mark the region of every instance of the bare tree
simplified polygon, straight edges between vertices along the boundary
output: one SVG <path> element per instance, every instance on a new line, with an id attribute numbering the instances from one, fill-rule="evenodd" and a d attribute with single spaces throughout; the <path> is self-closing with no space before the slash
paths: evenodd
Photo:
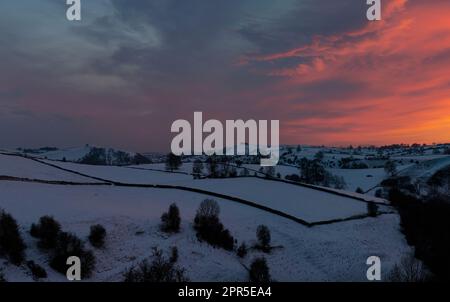
<path id="1" fill-rule="evenodd" d="M 181 158 L 180 156 L 176 156 L 175 154 L 171 153 L 170 152 L 167 156 L 166 161 L 166 169 L 171 171 L 178 170 L 181 165 L 182 165 Z"/>
<path id="2" fill-rule="evenodd" d="M 220 213 L 220 208 L 218 204 L 215 200 L 210 199 L 207 199 L 203 200 L 199 207 L 197 211 L 197 216 L 202 217 L 218 217 Z"/>
<path id="3" fill-rule="evenodd" d="M 270 231 L 268 227 L 264 225 L 260 225 L 257 229 L 257 237 L 260 248 L 267 251 L 268 250 L 270 250 L 271 235 Z"/>
<path id="4" fill-rule="evenodd" d="M 193 164 L 192 173 L 195 179 L 196 178 L 200 178 L 201 175 L 203 171 L 204 167 L 203 163 L 199 160 L 195 160 Z"/>
<path id="5" fill-rule="evenodd" d="M 270 275 L 268 266 L 265 258 L 256 258 L 252 263 L 249 272 L 249 280 L 250 282 L 261 283 L 266 283 L 271 281 L 271 277 Z"/>
<path id="6" fill-rule="evenodd" d="M 426 282 L 430 277 L 422 262 L 418 260 L 412 255 L 408 255 L 401 260 L 400 264 L 396 264 L 389 274 L 388 279 L 391 282 Z"/>
<path id="7" fill-rule="evenodd" d="M 388 175 L 393 176 L 397 173 L 397 169 L 396 164 L 394 161 L 389 160 L 385 163 L 384 168 L 385 171 Z"/>

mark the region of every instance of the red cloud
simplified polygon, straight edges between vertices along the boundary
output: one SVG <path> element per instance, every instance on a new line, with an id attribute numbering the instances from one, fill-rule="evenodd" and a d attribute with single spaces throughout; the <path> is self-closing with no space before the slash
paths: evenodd
<path id="1" fill-rule="evenodd" d="M 361 29 L 330 36 L 316 36 L 311 44 L 274 54 L 244 58 L 241 63 L 251 65 L 262 61 L 276 63 L 289 59 L 297 59 L 302 62 L 294 66 L 269 70 L 268 75 L 283 79 L 283 86 L 286 91 L 295 88 L 299 92 L 313 85 L 318 86 L 327 81 L 338 79 L 350 83 L 357 83 L 365 89 L 342 97 L 339 92 L 314 106 L 314 100 L 305 100 L 303 94 L 298 92 L 288 98 L 298 100 L 295 104 L 289 103 L 291 109 L 297 112 L 315 110 L 317 105 L 324 113 L 339 112 L 339 114 L 325 114 L 326 118 L 319 115 L 308 118 L 291 118 L 284 124 L 286 131 L 285 139 L 293 142 L 300 140 L 317 143 L 342 144 L 350 142 L 368 144 L 427 142 L 450 141 L 450 1 L 434 1 L 410 2 L 406 0 L 388 1 L 384 8 L 381 21 L 369 22 Z M 356 115 L 352 109 L 366 105 L 367 110 L 358 110 Z"/>

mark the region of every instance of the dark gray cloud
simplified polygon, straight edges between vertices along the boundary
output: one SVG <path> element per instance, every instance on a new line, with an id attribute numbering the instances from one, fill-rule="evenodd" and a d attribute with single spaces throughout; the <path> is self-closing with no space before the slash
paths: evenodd
<path id="1" fill-rule="evenodd" d="M 282 106 L 286 104 L 316 102 L 338 93 L 345 95 L 362 88 L 356 83 L 324 83 L 304 89 L 305 98 L 285 100 L 280 99 L 280 106 L 269 109 L 263 100 L 280 92 L 279 79 L 257 72 L 270 67 L 267 63 L 254 64 L 250 69 L 236 64 L 241 56 L 252 54 L 268 54 L 309 43 L 314 35 L 325 35 L 360 27 L 364 21 L 365 5 L 361 0 L 282 0 L 186 0 L 111 0 L 83 1 L 83 22 L 72 23 L 65 20 L 65 1 L 51 0 L 23 1 L 3 0 L 0 5 L 0 53 L 2 60 L 0 77 L 0 105 L 5 109 L 4 101 L 13 102 L 12 110 L 0 110 L 9 117 L 4 119 L 1 126 L 11 129 L 2 135 L 4 145 L 19 144 L 51 144 L 49 137 L 54 139 L 53 145 L 70 146 L 82 142 L 101 143 L 139 150 L 164 150 L 168 149 L 170 123 L 176 118 L 191 117 L 194 110 L 202 110 L 208 115 L 221 118 L 278 118 L 296 114 Z M 291 65 L 298 62 L 286 60 L 278 64 Z M 32 124 L 33 133 L 27 131 Z"/>

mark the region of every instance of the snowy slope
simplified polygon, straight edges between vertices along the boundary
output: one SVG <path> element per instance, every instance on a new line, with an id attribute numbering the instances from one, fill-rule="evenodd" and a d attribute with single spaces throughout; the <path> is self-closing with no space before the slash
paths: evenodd
<path id="1" fill-rule="evenodd" d="M 39 154 L 39 157 L 44 158 L 46 158 L 52 160 L 63 160 L 64 158 L 68 161 L 71 161 L 76 162 L 80 160 L 91 151 L 92 148 L 89 146 L 84 146 L 82 147 L 77 147 L 57 150 Z"/>
<path id="2" fill-rule="evenodd" d="M 377 168 L 379 169 L 329 169 L 330 172 L 335 175 L 342 176 L 347 184 L 346 190 L 354 192 L 358 187 L 366 191 L 379 184 L 383 180 L 387 177 L 387 173 L 383 169 Z"/>
<path id="3" fill-rule="evenodd" d="M 309 222 L 314 222 L 337 219 L 343 219 L 367 213 L 367 205 L 362 202 L 352 199 L 305 187 L 273 181 L 255 178 L 204 179 L 194 180 L 191 176 L 182 174 L 148 170 L 134 169 L 125 167 L 93 166 L 70 163 L 57 163 L 58 166 L 92 176 L 112 181 L 130 184 L 171 185 L 199 189 L 239 198 L 269 207 L 286 213 Z"/>
<path id="4" fill-rule="evenodd" d="M 430 177 L 435 173 L 440 170 L 450 165 L 450 156 L 441 156 L 426 160 L 422 161 L 418 164 L 410 166 L 408 169 L 405 169 L 400 172 L 400 175 L 409 176 L 413 179 L 426 179 Z"/>
<path id="5" fill-rule="evenodd" d="M 0 154 L 0 176 L 8 176 L 20 178 L 36 179 L 50 181 L 84 182 L 97 182 L 97 181 L 84 177 L 53 168 L 27 158 L 17 156 Z"/>
<path id="6" fill-rule="evenodd" d="M 353 216 L 367 213 L 367 206 L 365 203 L 344 197 L 304 187 L 279 182 L 271 181 L 255 178 L 232 178 L 228 179 L 211 179 L 193 180 L 179 184 L 184 186 L 197 188 L 241 198 L 281 211 L 310 222 L 322 221 L 347 218 Z"/>
<path id="7" fill-rule="evenodd" d="M 149 162 L 149 159 L 137 153 L 133 152 L 119 150 L 112 148 L 99 147 L 87 145 L 83 147 L 60 149 L 54 151 L 33 153 L 28 155 L 42 159 L 46 159 L 58 161 L 81 162 L 89 164 L 102 165 L 115 165 L 119 166 L 137 163 Z"/>
<path id="8" fill-rule="evenodd" d="M 243 261 L 233 253 L 214 248 L 197 240 L 192 224 L 198 204 L 210 195 L 179 190 L 114 186 L 75 186 L 5 181 L 0 180 L 0 207 L 11 213 L 18 221 L 23 236 L 28 247 L 26 251 L 27 259 L 32 260 L 45 267 L 49 275 L 45 281 L 65 281 L 65 277 L 51 269 L 48 264 L 48 256 L 37 248 L 36 241 L 28 233 L 30 225 L 44 215 L 51 215 L 61 222 L 63 230 L 73 232 L 85 241 L 88 248 L 93 250 L 97 259 L 96 269 L 90 281 L 120 281 L 124 271 L 151 255 L 151 248 L 156 245 L 167 252 L 173 245 L 179 248 L 179 265 L 185 268 L 188 276 L 193 281 L 246 281 L 248 273 L 241 264 L 249 266 L 252 259 L 262 254 L 252 249 Z M 366 258 L 377 254 L 382 260 L 385 275 L 402 256 L 411 252 L 399 230 L 398 216 L 394 214 L 335 223 L 328 225 L 308 227 L 280 216 L 226 199 L 215 198 L 221 207 L 221 220 L 239 242 L 245 241 L 250 246 L 255 243 L 255 232 L 258 225 L 263 224 L 268 225 L 272 235 L 272 245 L 283 247 L 264 255 L 267 259 L 272 277 L 278 281 L 366 281 Z M 45 161 L 66 168 L 93 176 L 131 184 L 166 184 L 196 188 L 243 198 L 287 213 L 311 222 L 350 217 L 368 212 L 365 203 L 349 198 L 295 185 L 255 178 L 213 179 L 193 180 L 191 175 L 136 169 L 124 167 L 92 166 L 69 163 Z M 60 180 L 82 182 L 96 181 L 22 157 L 0 155 L 0 175 L 5 175 L 47 180 Z M 179 206 L 182 219 L 181 233 L 171 236 L 161 233 L 158 227 L 161 215 L 173 201 Z M 104 225 L 108 233 L 106 248 L 101 250 L 93 249 L 87 241 L 90 226 L 98 223 Z M 33 281 L 26 266 L 17 268 L 1 259 L 0 265 L 9 281 Z M 183 165 L 186 170 L 190 165 Z M 151 165 L 143 167 L 156 168 Z"/>
<path id="9" fill-rule="evenodd" d="M 139 184 L 171 184 L 186 180 L 192 179 L 192 176 L 175 173 L 171 173 L 163 171 L 154 171 L 130 168 L 131 167 L 103 166 L 96 166 L 65 162 L 55 162 L 47 160 L 43 160 L 43 161 L 60 167 L 92 176 L 117 182 Z"/>
<path id="10" fill-rule="evenodd" d="M 167 190 L 114 187 L 78 187 L 23 183 L 0 182 L 1 199 L 0 205 L 17 218 L 28 246 L 27 257 L 44 266 L 49 273 L 49 280 L 64 281 L 64 276 L 56 273 L 49 268 L 46 255 L 36 248 L 36 242 L 27 233 L 30 224 L 45 214 L 54 215 L 62 224 L 64 230 L 73 232 L 85 240 L 91 224 L 102 223 L 108 231 L 106 249 L 94 250 L 97 260 L 97 267 L 90 281 L 120 281 L 125 270 L 150 255 L 151 246 L 158 246 L 166 250 L 175 245 L 179 247 L 179 264 L 185 268 L 191 281 L 247 281 L 247 273 L 234 253 L 212 248 L 207 244 L 198 242 L 191 225 L 198 203 L 205 197 L 200 194 Z M 310 228 L 271 214 L 225 200 L 217 199 L 221 207 L 221 218 L 224 224 L 238 240 L 254 244 L 257 225 L 266 224 L 272 232 L 272 244 L 284 246 L 270 254 L 266 255 L 272 277 L 279 281 L 364 281 L 367 269 L 366 258 L 375 254 L 382 259 L 383 275 L 387 274 L 394 264 L 405 254 L 411 252 L 398 229 L 399 222 L 397 215 L 384 215 L 378 217 Z M 182 216 L 182 229 L 179 234 L 168 237 L 158 230 L 160 215 L 173 202 L 177 202 Z M 31 280 L 25 269 L 7 265 L 5 271 L 6 278 L 11 281 Z M 259 252 L 252 251 L 243 261 L 247 266 Z"/>

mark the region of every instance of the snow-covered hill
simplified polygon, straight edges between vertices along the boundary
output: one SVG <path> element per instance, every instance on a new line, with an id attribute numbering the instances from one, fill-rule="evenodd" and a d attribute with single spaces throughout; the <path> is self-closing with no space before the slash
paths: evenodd
<path id="1" fill-rule="evenodd" d="M 0 179 L 0 207 L 13 215 L 17 219 L 27 246 L 26 257 L 44 267 L 48 273 L 47 281 L 64 281 L 65 277 L 50 268 L 47 254 L 37 248 L 37 242 L 28 233 L 31 224 L 44 215 L 51 215 L 61 223 L 64 231 L 72 232 L 84 240 L 96 257 L 97 265 L 90 281 L 122 281 L 124 271 L 151 255 L 151 247 L 157 246 L 167 252 L 173 245 L 179 248 L 179 265 L 185 268 L 188 276 L 192 281 L 246 281 L 248 273 L 242 264 L 248 266 L 256 256 L 266 256 L 272 277 L 279 281 L 366 281 L 367 257 L 377 254 L 382 260 L 384 277 L 404 255 L 412 252 L 399 230 L 399 220 L 395 211 L 374 218 L 364 217 L 322 225 L 308 226 L 261 208 L 238 202 L 231 197 L 238 197 L 313 222 L 324 220 L 350 218 L 366 212 L 366 205 L 348 196 L 252 177 L 220 180 L 194 180 L 189 175 L 123 167 L 105 167 L 20 158 L 3 154 L 0 158 L 0 175 L 32 179 L 63 180 L 78 182 L 93 181 L 89 184 L 72 185 L 13 179 Z M 261 224 L 267 225 L 272 232 L 272 244 L 281 247 L 268 254 L 253 250 L 242 260 L 235 253 L 215 248 L 197 239 L 192 224 L 197 207 L 204 198 L 213 198 L 219 203 L 221 220 L 238 242 L 245 242 L 252 246 L 256 240 L 255 230 Z M 174 201 L 179 206 L 182 220 L 181 233 L 169 236 L 159 230 L 160 216 Z M 96 250 L 86 240 L 90 226 L 101 222 L 107 230 L 106 248 Z M 0 264 L 7 279 L 11 281 L 31 281 L 30 272 L 25 265 L 17 267 L 2 260 Z M 99 177 L 121 182 L 106 185 L 91 177 Z M 177 187 L 191 187 L 202 191 L 185 191 Z M 163 185 L 162 187 L 136 186 L 150 183 Z M 215 194 L 220 192 L 222 197 L 208 195 L 208 190 Z"/>
<path id="2" fill-rule="evenodd" d="M 53 148 L 27 149 L 20 149 L 15 151 L 15 153 L 24 154 L 28 156 L 57 161 L 62 161 L 75 162 L 94 165 L 114 165 L 118 166 L 136 164 L 141 164 L 150 163 L 151 161 L 145 156 L 135 152 L 124 151 L 111 148 L 86 145 L 82 147 L 78 147 L 61 149 Z"/>

